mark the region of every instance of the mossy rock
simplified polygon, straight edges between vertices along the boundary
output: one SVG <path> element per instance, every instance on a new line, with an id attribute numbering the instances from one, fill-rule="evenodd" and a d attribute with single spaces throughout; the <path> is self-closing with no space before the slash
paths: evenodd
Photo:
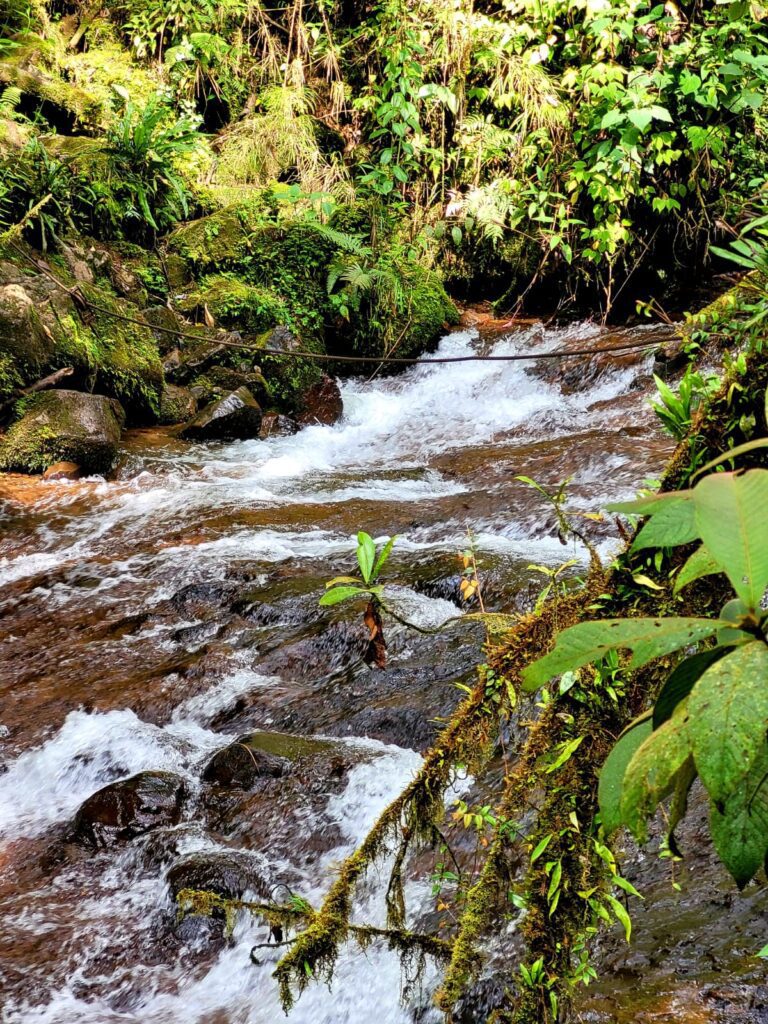
<path id="1" fill-rule="evenodd" d="M 189 388 L 169 384 L 164 387 L 160 399 L 158 422 L 162 425 L 171 425 L 185 422 L 196 415 L 198 406 L 196 398 Z"/>
<path id="2" fill-rule="evenodd" d="M 18 387 L 31 384 L 53 370 L 66 366 L 74 368 L 72 382 L 89 390 L 96 390 L 119 400 L 133 420 L 139 422 L 153 420 L 157 412 L 163 383 L 163 372 L 156 340 L 149 325 L 144 324 L 135 306 L 94 285 L 83 282 L 78 286 L 85 297 L 100 308 L 84 320 L 68 292 L 43 275 L 29 274 L 13 263 L 0 261 L 0 393 L 10 394 Z M 129 322 L 121 317 L 128 317 L 140 323 Z"/>
<path id="3" fill-rule="evenodd" d="M 439 339 L 448 327 L 456 325 L 459 321 L 458 309 L 446 293 L 443 283 L 438 274 L 416 266 L 410 274 L 404 275 L 404 285 L 408 294 L 406 313 L 400 318 L 404 323 L 405 332 L 398 347 L 398 354 L 409 357 L 418 356 L 432 347 Z"/>
<path id="4" fill-rule="evenodd" d="M 267 288 L 249 284 L 232 276 L 217 275 L 202 279 L 199 288 L 177 304 L 179 308 L 184 313 L 201 315 L 206 308 L 216 322 L 243 332 L 257 333 L 262 332 L 277 323 L 284 323 L 291 318 L 285 300 Z"/>
<path id="5" fill-rule="evenodd" d="M 258 438 L 262 420 L 262 409 L 246 387 L 240 387 L 235 391 L 205 407 L 180 431 L 179 436 L 188 440 L 202 442 L 216 440 L 242 440 Z"/>
<path id="6" fill-rule="evenodd" d="M 440 276 L 417 265 L 407 267 L 402 273 L 401 282 L 405 296 L 402 312 L 395 316 L 376 318 L 365 301 L 351 316 L 349 327 L 340 331 L 338 337 L 330 348 L 333 353 L 344 354 L 351 348 L 354 352 L 363 355 L 383 356 L 392 344 L 396 344 L 396 357 L 415 358 L 432 348 L 449 327 L 458 323 L 459 316 L 457 308 L 446 292 Z M 340 364 L 336 369 L 340 374 L 350 373 L 349 365 Z M 360 372 L 359 367 L 353 367 L 352 373 Z"/>
<path id="7" fill-rule="evenodd" d="M 312 360 L 289 354 L 301 350 L 320 353 L 325 353 L 324 345 L 311 338 L 303 343 L 288 328 L 281 326 L 263 333 L 255 342 L 256 351 L 267 349 L 285 352 L 286 356 L 261 354 L 260 362 L 267 384 L 270 400 L 278 411 L 297 414 L 304 409 L 304 397 L 310 389 L 320 384 L 323 377 L 321 366 Z"/>
<path id="8" fill-rule="evenodd" d="M 85 473 L 107 474 L 111 468 L 118 451 L 125 415 L 118 402 L 105 396 L 61 390 L 40 393 L 18 403 L 19 419 L 13 424 L 0 445 L 0 470 L 33 473 L 41 473 L 56 462 L 73 462 Z"/>
<path id="9" fill-rule="evenodd" d="M 154 419 L 158 411 L 163 382 L 163 371 L 156 340 L 150 326 L 142 322 L 140 313 L 132 304 L 112 296 L 104 290 L 92 285 L 82 284 L 81 289 L 86 298 L 101 309 L 93 313 L 93 318 L 87 327 L 73 317 L 70 318 L 70 350 L 74 356 L 81 359 L 85 356 L 92 369 L 97 389 L 117 398 L 125 407 L 134 422 Z M 130 317 L 131 323 L 119 318 Z M 112 311 L 120 316 L 111 316 Z"/>
<path id="10" fill-rule="evenodd" d="M 259 202 L 239 202 L 207 216 L 179 226 L 168 237 L 166 242 L 169 253 L 181 257 L 193 268 L 199 271 L 236 266 L 249 255 L 249 236 L 264 221 Z"/>
<path id="11" fill-rule="evenodd" d="M 64 127 L 73 127 L 77 124 L 93 124 L 99 121 L 100 106 L 98 99 L 87 91 L 42 68 L 50 59 L 51 46 L 46 41 L 34 36 L 24 36 L 20 46 L 0 61 L 0 85 L 15 87 L 41 104 L 47 116 L 59 111 L 68 116 L 64 120 Z"/>
<path id="12" fill-rule="evenodd" d="M 27 146 L 33 136 L 31 127 L 8 118 L 0 117 L 0 161 L 11 156 L 15 156 Z"/>

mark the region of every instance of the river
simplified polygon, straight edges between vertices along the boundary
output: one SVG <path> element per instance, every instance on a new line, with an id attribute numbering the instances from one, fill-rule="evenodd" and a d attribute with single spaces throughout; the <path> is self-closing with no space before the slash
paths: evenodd
<path id="1" fill-rule="evenodd" d="M 354 611 L 317 607 L 326 579 L 352 569 L 356 531 L 398 538 L 388 572 L 392 605 L 421 626 L 437 626 L 460 613 L 457 554 L 472 532 L 490 609 L 510 612 L 529 607 L 546 580 L 532 563 L 553 567 L 584 557 L 572 544 L 562 545 L 539 495 L 514 477 L 522 473 L 551 488 L 568 476 L 571 506 L 587 511 L 635 492 L 645 479 L 658 476 L 670 448 L 646 402 L 653 356 L 638 352 L 613 362 L 583 363 L 560 376 L 549 362 L 416 365 L 400 376 L 343 382 L 343 421 L 266 441 L 191 446 L 158 429 L 130 432 L 115 479 L 49 483 L 17 477 L 0 478 L 0 914 L 0 1019 L 7 1024 L 110 1024 L 121 1020 L 151 1024 L 269 1024 L 282 1018 L 271 973 L 280 951 L 267 949 L 255 966 L 248 953 L 267 929 L 243 915 L 230 937 L 177 923 L 166 877 L 175 865 L 206 857 L 234 857 L 245 891 L 263 895 L 285 885 L 317 901 L 333 877 L 334 865 L 361 840 L 379 812 L 412 776 L 442 717 L 450 713 L 482 653 L 477 626 L 453 627 L 430 639 L 388 622 L 389 666 L 381 673 L 362 663 L 363 631 Z M 341 959 L 333 989 L 311 985 L 291 1015 L 295 1024 L 361 1024 L 375 1014 L 379 1024 L 431 1023 L 430 976 L 408 1005 L 400 1002 L 400 964 L 386 950 L 349 948 Z M 187 792 L 181 821 L 133 841 L 94 851 L 72 841 L 70 825 L 78 806 L 101 786 L 143 770 L 169 770 L 183 777 Z M 259 729 L 269 750 L 290 751 L 290 735 L 326 739 L 297 749 L 293 772 L 250 795 L 220 800 L 200 782 L 201 767 L 235 736 Z M 667 328 L 608 331 L 589 324 L 547 329 L 537 323 L 481 336 L 474 328 L 444 337 L 439 354 L 504 353 L 636 340 L 664 341 Z M 381 879 L 370 879 L 360 919 L 381 920 Z M 426 913 L 431 899 L 428 882 L 410 882 L 411 900 Z M 610 522 L 597 536 L 606 557 L 618 545 Z"/>

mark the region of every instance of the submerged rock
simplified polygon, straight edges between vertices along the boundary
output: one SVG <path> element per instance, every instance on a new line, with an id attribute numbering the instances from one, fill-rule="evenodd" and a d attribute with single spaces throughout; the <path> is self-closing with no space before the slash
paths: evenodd
<path id="1" fill-rule="evenodd" d="M 299 424 L 303 426 L 318 424 L 331 425 L 335 423 L 341 418 L 343 411 L 343 403 L 341 393 L 337 382 L 324 373 L 319 382 L 310 386 L 301 397 L 302 410 L 297 417 Z"/>
<path id="2" fill-rule="evenodd" d="M 43 479 L 56 481 L 59 480 L 77 480 L 82 474 L 81 467 L 73 462 L 62 461 L 55 463 L 47 468 L 43 474 Z"/>
<path id="3" fill-rule="evenodd" d="M 186 439 L 195 441 L 248 439 L 258 437 L 262 419 L 262 409 L 247 388 L 241 387 L 225 397 L 210 404 L 182 429 L 180 436 Z"/>
<path id="4" fill-rule="evenodd" d="M 273 755 L 264 751 L 246 735 L 218 751 L 207 764 L 202 775 L 204 781 L 230 788 L 249 789 L 259 778 L 277 778 L 284 774 L 288 766 L 288 761 L 283 757 Z"/>
<path id="5" fill-rule="evenodd" d="M 187 889 L 214 893 L 226 899 L 240 899 L 248 890 L 266 898 L 269 893 L 269 883 L 254 857 L 235 851 L 196 853 L 184 857 L 171 866 L 165 877 L 174 900 L 182 890 Z"/>
<path id="6" fill-rule="evenodd" d="M 109 472 L 117 454 L 125 415 L 118 401 L 104 396 L 61 390 L 40 393 L 25 401 L 23 415 L 10 429 L 0 446 L 0 469 L 24 472 L 43 472 L 57 462 L 76 463 L 85 474 Z"/>
<path id="7" fill-rule="evenodd" d="M 77 839 L 95 847 L 108 846 L 123 840 L 129 840 L 157 828 L 178 823 L 186 791 L 183 779 L 173 773 L 158 771 L 144 771 L 126 779 L 107 785 L 87 799 L 78 810 L 74 820 L 74 834 Z"/>

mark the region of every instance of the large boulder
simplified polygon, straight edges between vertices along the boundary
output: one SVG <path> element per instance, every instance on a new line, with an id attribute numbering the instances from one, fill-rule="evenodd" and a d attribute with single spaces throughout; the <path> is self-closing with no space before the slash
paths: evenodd
<path id="1" fill-rule="evenodd" d="M 244 736 L 216 752 L 206 766 L 202 775 L 204 781 L 229 788 L 250 789 L 260 778 L 278 778 L 284 774 L 289 765 L 286 758 L 266 752 L 248 736 Z"/>
<path id="2" fill-rule="evenodd" d="M 331 425 L 337 422 L 341 418 L 343 411 L 343 403 L 341 393 L 337 381 L 324 373 L 320 381 L 310 386 L 303 395 L 301 400 L 303 408 L 296 419 L 301 426 L 307 426 L 316 424 Z"/>
<path id="3" fill-rule="evenodd" d="M 124 780 L 109 784 L 89 797 L 80 807 L 75 817 L 73 829 L 75 838 L 83 843 L 96 847 L 108 846 L 120 841 L 134 838 L 160 827 L 179 823 L 186 789 L 183 779 L 173 773 L 158 771 L 144 771 Z"/>
<path id="4" fill-rule="evenodd" d="M 71 293 L 48 274 L 30 273 L 30 266 L 19 258 L 19 264 L 0 258 L 0 403 L 10 399 L 21 389 L 34 383 L 59 368 L 72 367 L 71 387 L 116 397 L 135 423 L 154 420 L 163 381 L 163 370 L 154 336 L 136 306 L 83 279 L 78 284 L 79 293 L 94 306 L 85 318 L 76 306 Z M 32 249 L 26 249 L 33 261 L 39 258 Z"/>
<path id="5" fill-rule="evenodd" d="M 74 462 L 85 474 L 109 472 L 117 453 L 125 417 L 120 403 L 105 396 L 65 390 L 43 392 L 24 400 L 22 417 L 13 424 L 0 445 L 0 469 L 30 473 L 43 472 L 56 462 Z"/>
<path id="6" fill-rule="evenodd" d="M 196 417 L 186 424 L 180 433 L 181 438 L 195 441 L 248 439 L 258 437 L 262 420 L 262 409 L 246 387 L 241 387 L 225 397 L 208 405 Z"/>

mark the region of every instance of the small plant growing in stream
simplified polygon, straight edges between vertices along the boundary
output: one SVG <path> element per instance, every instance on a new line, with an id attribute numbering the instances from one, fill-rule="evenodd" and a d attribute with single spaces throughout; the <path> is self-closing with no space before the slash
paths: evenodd
<path id="1" fill-rule="evenodd" d="M 668 677 L 653 708 L 636 719 L 622 734 L 602 769 L 599 786 L 601 817 L 607 834 L 625 824 L 640 842 L 647 840 L 647 820 L 661 801 L 670 796 L 669 844 L 674 851 L 674 829 L 685 813 L 687 796 L 697 775 L 710 797 L 710 830 L 718 855 L 741 888 L 761 867 L 768 851 L 768 641 L 768 613 L 762 605 L 768 582 L 768 546 L 763 525 L 768 501 L 768 471 L 757 469 L 742 473 L 713 472 L 688 490 L 656 495 L 612 506 L 613 511 L 649 516 L 631 547 L 635 551 L 701 542 L 676 575 L 675 592 L 705 576 L 725 573 L 734 593 L 715 618 L 694 617 L 632 618 L 582 622 L 559 633 L 553 651 L 529 665 L 523 673 L 524 688 L 532 692 L 552 677 L 601 660 L 610 651 L 631 650 L 630 670 L 680 650 L 685 655 Z M 735 450 L 703 468 L 707 471 L 739 452 Z M 712 637 L 715 645 L 701 648 Z M 741 449 L 757 447 L 757 441 Z"/>
<path id="2" fill-rule="evenodd" d="M 357 546 L 356 555 L 360 576 L 337 576 L 326 584 L 326 592 L 320 599 L 319 604 L 324 607 L 330 607 L 345 601 L 365 599 L 364 621 L 370 635 L 365 657 L 366 663 L 381 668 L 386 666 L 386 648 L 381 617 L 383 587 L 377 583 L 383 569 L 392 551 L 396 537 L 391 537 L 378 552 L 373 537 L 361 530 L 357 536 Z"/>

